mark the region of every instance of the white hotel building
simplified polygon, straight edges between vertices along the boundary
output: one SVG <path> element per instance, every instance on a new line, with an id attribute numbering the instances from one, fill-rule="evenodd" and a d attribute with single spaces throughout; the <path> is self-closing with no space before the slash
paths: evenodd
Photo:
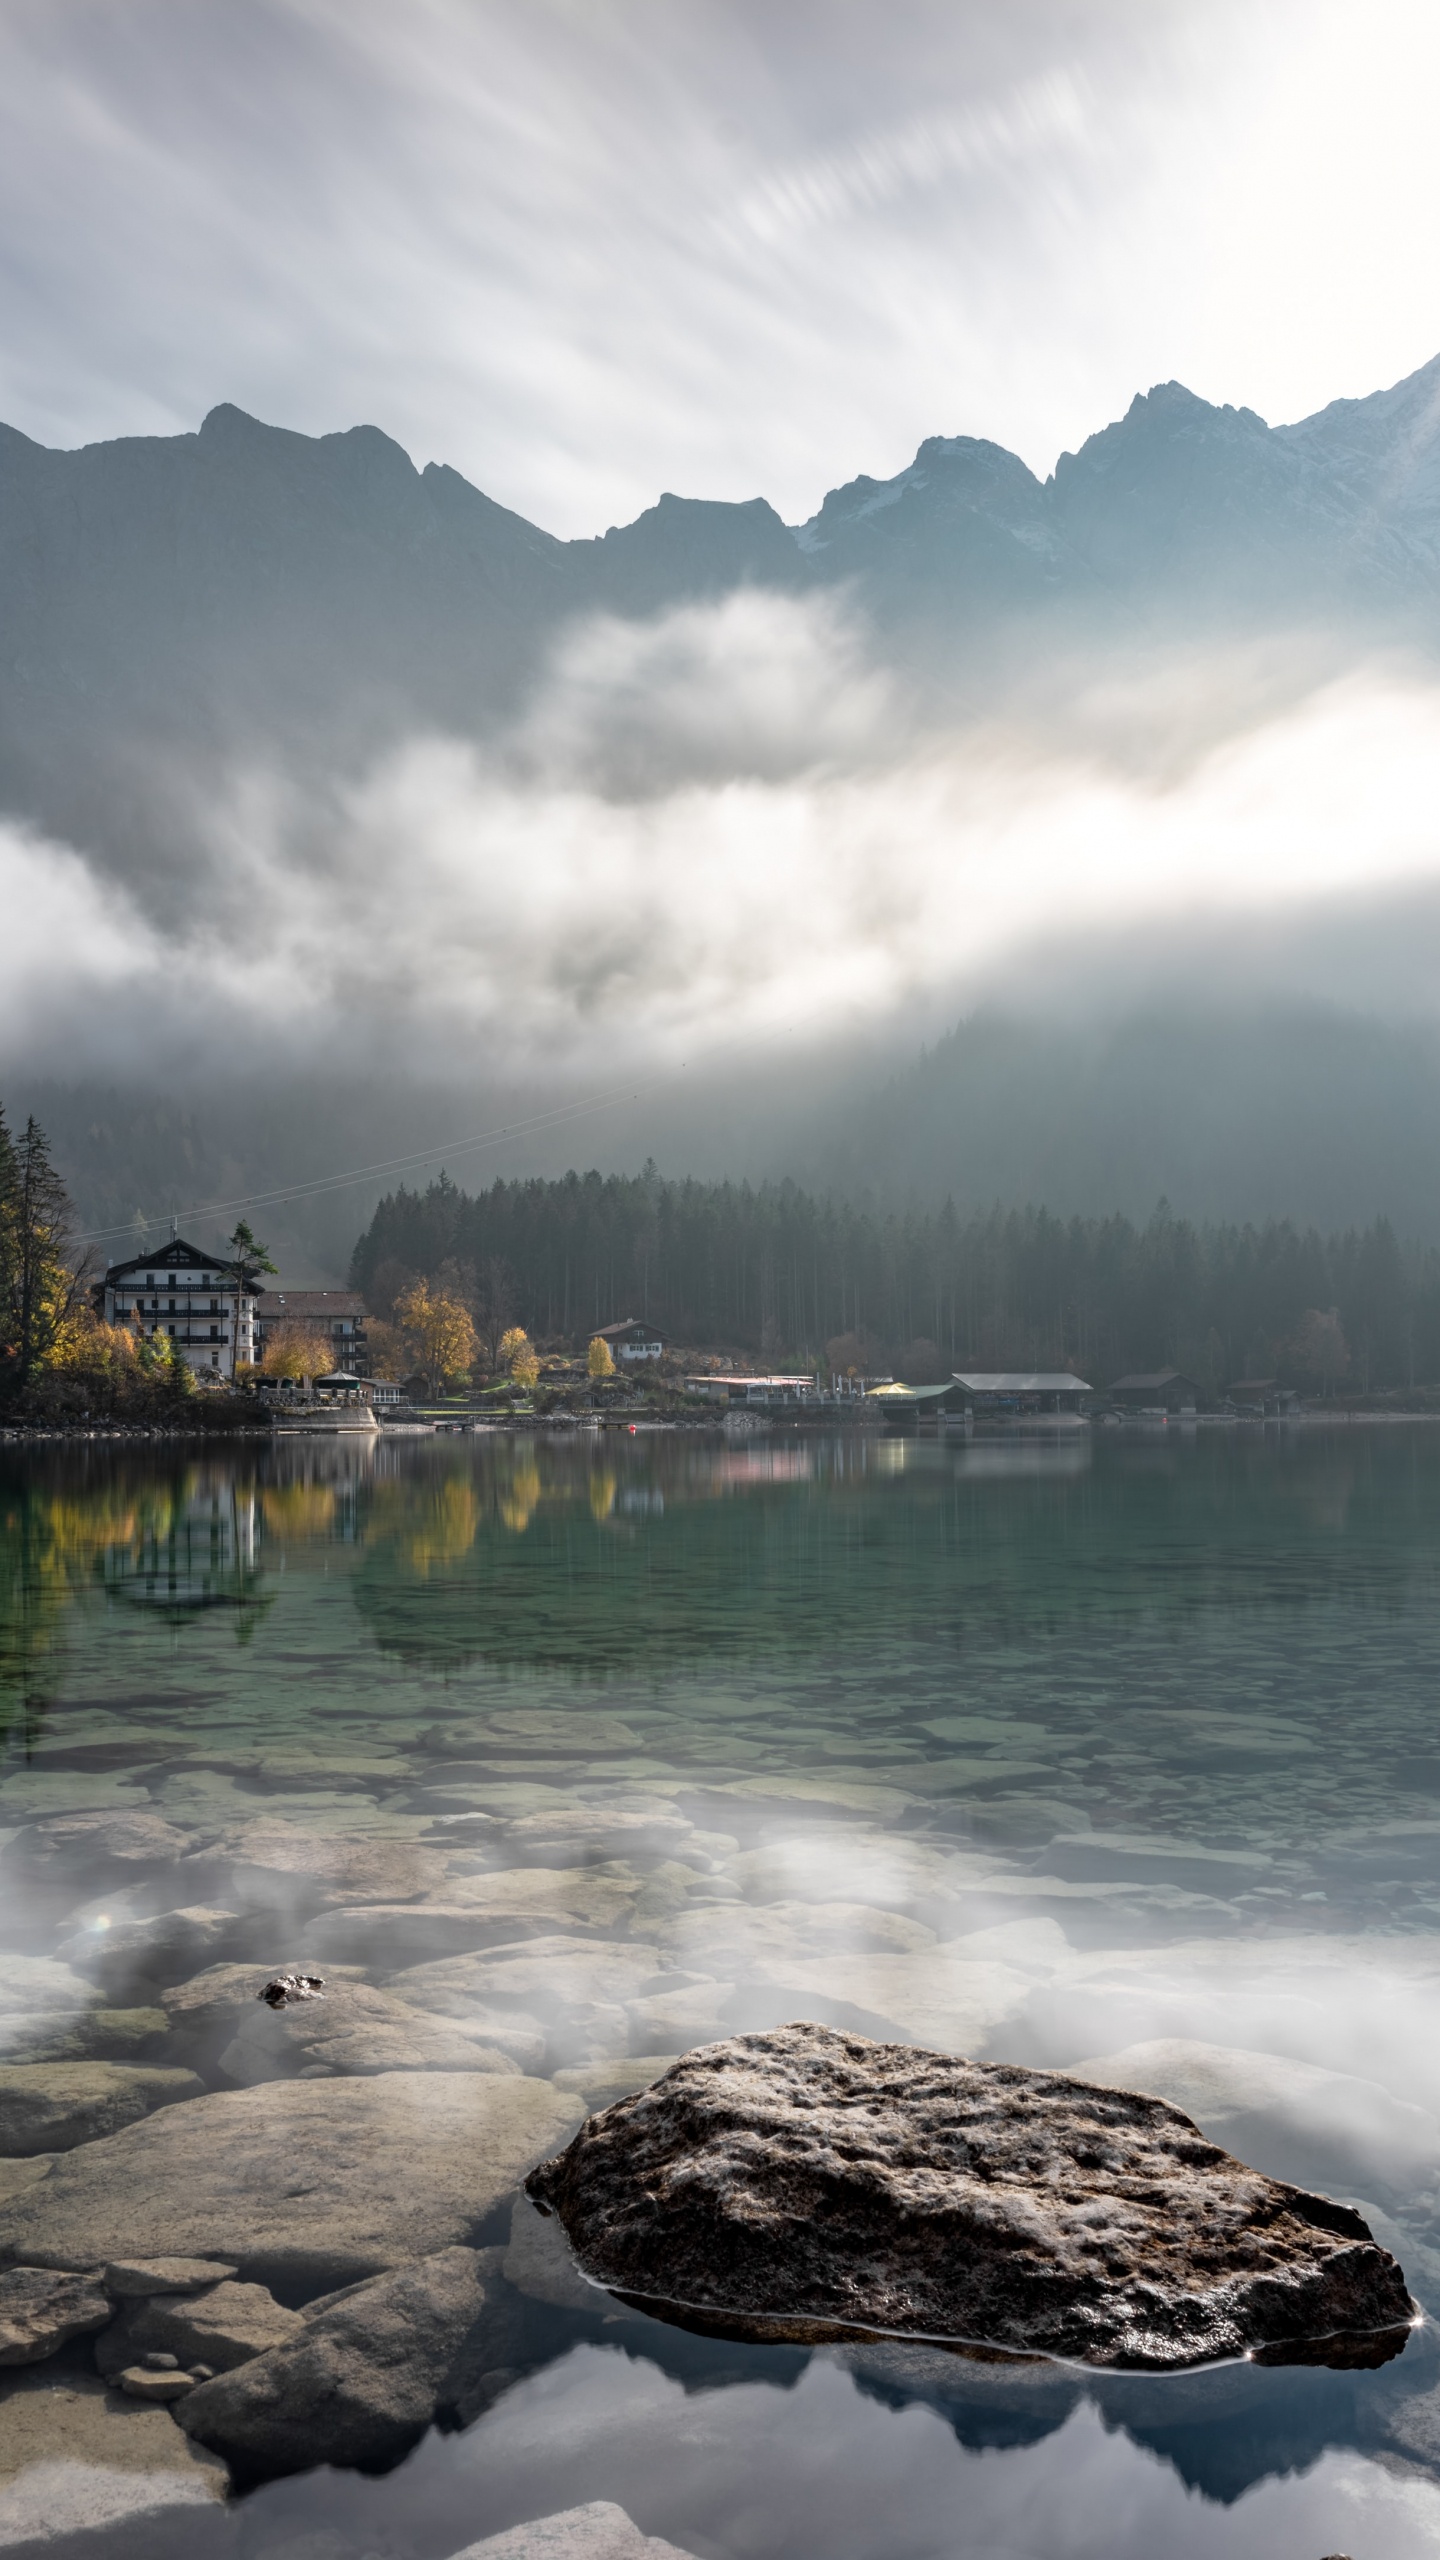
<path id="1" fill-rule="evenodd" d="M 150 1337 L 173 1340 L 194 1369 L 232 1377 L 237 1364 L 254 1361 L 258 1285 L 245 1283 L 235 1266 L 178 1238 L 152 1252 L 108 1268 L 102 1286 L 102 1312 L 106 1322 L 138 1328 Z"/>

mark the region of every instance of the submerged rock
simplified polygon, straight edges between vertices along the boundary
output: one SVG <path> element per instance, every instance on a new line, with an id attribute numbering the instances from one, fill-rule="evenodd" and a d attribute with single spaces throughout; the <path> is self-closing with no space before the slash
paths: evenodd
<path id="1" fill-rule="evenodd" d="M 182 2258 L 162 2258 L 112 2261 L 103 2269 L 106 2292 L 117 2301 L 139 2300 L 158 2295 L 195 2295 L 235 2276 L 235 2268 L 213 2260 Z"/>
<path id="2" fill-rule="evenodd" d="M 336 1984 L 321 2003 L 310 2002 L 296 2009 L 251 2008 L 243 2017 L 237 2034 L 218 2055 L 216 2068 L 235 2084 L 254 2085 L 294 2069 L 320 2065 L 342 2076 L 402 2070 L 434 2070 L 515 2073 L 522 2067 L 511 2055 L 479 2041 L 455 2022 L 429 2014 L 367 1984 L 348 1981 Z M 543 2050 L 543 2037 L 536 2042 L 536 2059 Z"/>
<path id="3" fill-rule="evenodd" d="M 0 2275 L 0 2365 L 10 2366 L 42 2362 L 74 2338 L 102 2329 L 112 2316 L 112 2307 L 97 2274 L 62 2272 L 31 2266 L 17 2266 Z"/>
<path id="4" fill-rule="evenodd" d="M 203 2094 L 203 2083 L 189 2070 L 140 2066 L 97 2061 L 78 2061 L 0 2066 L 0 2155 L 11 2158 L 58 2153 L 112 2133 L 158 2108 Z"/>
<path id="5" fill-rule="evenodd" d="M 1123 2368 L 1176 2368 L 1261 2349 L 1319 2361 L 1381 2361 L 1400 2346 L 1414 2313 L 1400 2268 L 1354 2211 L 1245 2169 L 1167 2103 L 1010 2065 L 979 2064 L 804 2023 L 695 2050 L 651 2089 L 589 2119 L 566 2150 L 530 2174 L 526 2192 L 559 2215 L 585 2273 L 622 2295 L 733 2334 L 810 2339 L 860 2330 L 979 2343 Z"/>
<path id="6" fill-rule="evenodd" d="M 203 2360 L 215 2374 L 227 2371 L 293 2338 L 304 2325 L 300 2314 L 282 2307 L 264 2287 L 226 2279 L 192 2295 L 160 2294 L 130 2303 L 96 2343 L 96 2368 L 108 2377 L 163 2353 L 188 2370 Z"/>
<path id="7" fill-rule="evenodd" d="M 0 2263 L 78 2267 L 169 2254 L 222 2259 L 249 2279 L 317 2293 L 472 2237 L 533 2162 L 574 2126 L 580 2106 L 546 2083 L 516 2075 L 432 2072 L 269 2084 L 190 2100 L 60 2158 L 42 2182 L 0 2207 Z"/>
<path id="8" fill-rule="evenodd" d="M 244 2482 L 279 2477 L 321 2464 L 378 2466 L 398 2461 L 435 2417 L 458 2416 L 470 2370 L 464 2349 L 486 2306 L 485 2264 L 475 2250 L 454 2246 L 358 2286 L 333 2306 L 300 2323 L 292 2340 L 197 2387 L 178 2403 L 176 2413 L 187 2434 L 225 2457 Z"/>
<path id="9" fill-rule="evenodd" d="M 512 2212 L 509 2242 L 500 2264 L 506 2281 L 530 2298 L 595 2317 L 609 2309 L 608 2296 L 577 2272 L 563 2228 L 555 2216 L 542 2213 L 522 2194 L 517 2196 Z"/>
<path id="10" fill-rule="evenodd" d="M 1145 2090 L 1184 2110 L 1213 2139 L 1275 2177 L 1377 2202 L 1390 2197 L 1403 2206 L 1440 2174 L 1440 2125 L 1432 2113 L 1369 2080 L 1277 2054 L 1182 2039 L 1160 2039 L 1064 2066 L 1068 2075 L 1105 2087 Z"/>
<path id="11" fill-rule="evenodd" d="M 210 2545 L 201 2514 L 223 2500 L 227 2484 L 224 2464 L 183 2435 L 168 2413 L 112 2391 L 95 2375 L 40 2366 L 0 2377 L 0 2549 L 144 2553 L 144 2560 L 188 2560 Z"/>
<path id="12" fill-rule="evenodd" d="M 140 1917 L 101 1918 L 100 1914 L 81 1922 L 60 1944 L 60 1955 L 103 1985 L 124 1989 L 136 1981 L 171 1982 L 215 1952 L 238 1927 L 242 1916 L 229 1908 L 194 1904 Z"/>

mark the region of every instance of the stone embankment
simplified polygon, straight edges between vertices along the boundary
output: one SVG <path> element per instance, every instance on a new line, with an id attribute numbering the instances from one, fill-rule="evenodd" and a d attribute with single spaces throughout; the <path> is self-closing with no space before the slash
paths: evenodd
<path id="1" fill-rule="evenodd" d="M 589 2118 L 565 2150 L 526 2180 L 531 2199 L 559 2216 L 585 2275 L 648 2309 L 750 2338 L 815 2341 L 867 2332 L 975 2344 L 1129 2370 L 1181 2368 L 1252 2353 L 1270 2361 L 1380 2363 L 1403 2346 L 1416 2313 L 1399 2266 L 1354 2210 L 1246 2169 L 1165 2101 L 1010 2065 L 983 2064 L 802 2023 L 693 2050 L 653 2087 Z"/>

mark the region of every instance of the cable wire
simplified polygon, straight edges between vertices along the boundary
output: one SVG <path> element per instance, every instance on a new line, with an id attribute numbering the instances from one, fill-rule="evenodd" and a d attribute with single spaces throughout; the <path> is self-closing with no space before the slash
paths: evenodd
<path id="1" fill-rule="evenodd" d="M 358 1183 L 434 1161 L 438 1157 L 491 1146 L 615 1106 L 619 1102 L 636 1099 L 651 1088 L 626 1086 L 599 1098 L 559 1108 L 468 1137 L 447 1140 L 414 1153 L 347 1172 L 321 1176 L 309 1182 L 165 1213 L 163 1219 L 134 1218 L 103 1230 L 88 1231 L 73 1238 L 81 1246 L 135 1233 L 137 1225 L 158 1226 L 167 1220 L 192 1220 L 314 1197 Z"/>

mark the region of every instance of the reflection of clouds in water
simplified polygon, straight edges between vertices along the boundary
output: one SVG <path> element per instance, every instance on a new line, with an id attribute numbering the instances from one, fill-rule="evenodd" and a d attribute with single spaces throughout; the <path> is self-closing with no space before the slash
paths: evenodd
<path id="1" fill-rule="evenodd" d="M 585 2346 L 515 2390 L 453 2450 L 432 2442 L 407 2467 L 409 2492 L 449 2501 L 458 2527 L 462 2502 L 479 2499 L 495 2525 L 605 2496 L 625 2505 L 645 2529 L 687 2548 L 761 2560 L 929 2560 L 963 2550 L 993 2560 L 1043 2553 L 1046 2560 L 1112 2560 L 1119 2551 L 1182 2560 L 1264 2560 L 1348 2548 L 1383 2552 L 1386 2560 L 1431 2560 L 1440 2546 L 1440 2495 L 1430 2483 L 1393 2477 L 1378 2465 L 1310 2442 L 1304 2475 L 1260 2480 L 1233 2504 L 1193 2494 L 1171 2460 L 1136 2445 L 1124 2431 L 1124 2389 L 1105 2396 L 1108 2425 L 1052 2367 L 989 2377 L 978 2367 L 953 2372 L 957 2419 L 975 2438 L 967 2445 L 942 2411 L 915 2404 L 898 2410 L 857 2385 L 840 2354 L 814 2357 L 790 2389 L 743 2382 L 691 2396 L 654 2365 Z M 1268 2399 L 1271 2377 L 1247 2373 L 1252 2411 Z M 1185 2397 L 1170 2383 L 1168 2405 L 1179 2417 Z M 377 2506 L 395 2493 L 375 2484 Z"/>

